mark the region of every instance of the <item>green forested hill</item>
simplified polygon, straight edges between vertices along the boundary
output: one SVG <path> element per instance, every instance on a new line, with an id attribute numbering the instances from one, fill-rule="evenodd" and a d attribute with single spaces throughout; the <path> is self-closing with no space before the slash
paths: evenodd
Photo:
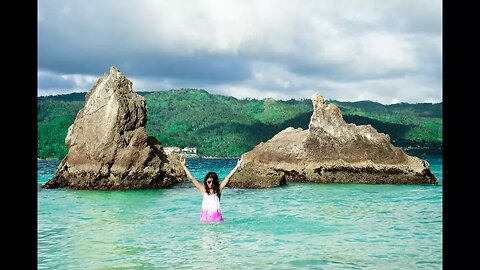
<path id="1" fill-rule="evenodd" d="M 211 94 L 204 90 L 190 89 L 181 89 L 157 92 L 138 92 L 146 98 L 147 110 L 147 134 L 155 137 L 165 146 L 197 147 L 200 156 L 237 156 L 251 149 L 260 142 L 264 142 L 286 127 L 307 128 L 312 112 L 312 105 L 310 99 L 282 101 L 271 99 L 258 100 L 254 99 L 241 100 L 231 97 Z M 404 148 L 406 152 L 414 155 L 425 154 L 440 154 L 442 146 L 442 104 L 410 104 L 404 103 L 385 105 L 369 101 L 353 102 L 343 102 L 333 100 L 327 101 L 336 104 L 341 110 L 347 123 L 370 124 L 379 131 L 390 135 L 393 144 Z M 73 122 L 78 111 L 83 107 L 85 93 L 42 97 L 38 97 L 38 158 L 63 158 L 67 151 L 64 141 L 68 128 Z"/>

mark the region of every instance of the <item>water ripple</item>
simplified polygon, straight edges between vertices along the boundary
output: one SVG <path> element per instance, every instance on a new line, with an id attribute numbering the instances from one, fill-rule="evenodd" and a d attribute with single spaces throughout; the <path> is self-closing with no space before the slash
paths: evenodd
<path id="1" fill-rule="evenodd" d="M 440 269 L 442 264 L 442 186 L 374 185 L 333 184 L 329 185 L 301 184 L 291 184 L 283 188 L 259 190 L 235 189 L 226 188 L 222 197 L 222 212 L 226 222 L 213 224 L 199 224 L 201 198 L 190 182 L 163 190 L 144 190 L 105 192 L 91 191 L 76 191 L 65 189 L 48 190 L 38 189 L 38 269 L 260 269 L 286 269 L 297 268 L 320 269 Z M 237 162 L 233 159 L 221 162 L 209 160 L 207 166 L 199 161 L 190 161 L 198 178 L 207 171 L 217 166 L 223 178 Z M 39 163 L 39 183 L 52 175 L 57 165 L 52 162 L 45 162 L 45 167 Z"/>

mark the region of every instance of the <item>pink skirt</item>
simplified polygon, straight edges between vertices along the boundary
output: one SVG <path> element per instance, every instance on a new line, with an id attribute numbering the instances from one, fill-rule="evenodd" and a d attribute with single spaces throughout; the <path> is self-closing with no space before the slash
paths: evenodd
<path id="1" fill-rule="evenodd" d="M 200 218 L 200 222 L 202 223 L 215 222 L 219 222 L 223 221 L 223 218 L 221 213 L 219 210 L 213 211 L 202 209 Z"/>

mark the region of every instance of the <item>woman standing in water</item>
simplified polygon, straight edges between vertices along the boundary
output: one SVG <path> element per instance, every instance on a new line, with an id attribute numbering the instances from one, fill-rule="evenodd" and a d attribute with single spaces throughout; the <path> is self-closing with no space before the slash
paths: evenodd
<path id="1" fill-rule="evenodd" d="M 195 186 L 200 192 L 203 198 L 202 203 L 202 207 L 201 211 L 200 222 L 204 223 L 209 222 L 217 222 L 224 221 L 220 209 L 220 200 L 222 191 L 228 183 L 231 177 L 235 172 L 241 164 L 243 160 L 243 155 L 237 162 L 237 164 L 227 176 L 221 183 L 219 183 L 218 176 L 215 172 L 208 172 L 205 177 L 203 185 L 199 183 L 199 181 L 195 179 L 189 170 L 186 166 L 186 158 L 180 158 L 181 164 L 187 175 L 187 176 Z"/>

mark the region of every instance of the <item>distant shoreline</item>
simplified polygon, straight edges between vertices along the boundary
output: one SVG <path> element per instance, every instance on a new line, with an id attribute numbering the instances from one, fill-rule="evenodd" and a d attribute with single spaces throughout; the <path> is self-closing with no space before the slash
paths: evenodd
<path id="1" fill-rule="evenodd" d="M 230 157 L 212 156 L 185 156 L 186 158 L 193 159 L 237 159 L 241 157 Z M 37 157 L 37 161 L 50 161 L 61 160 L 61 157 L 60 159 L 54 158 L 48 158 L 46 159 Z"/>
<path id="2" fill-rule="evenodd" d="M 197 157 L 200 159 L 237 159 L 240 157 L 223 157 L 209 156 L 205 156 L 203 157 Z"/>
<path id="3" fill-rule="evenodd" d="M 237 159 L 241 157 L 231 157 L 211 156 L 185 156 L 186 158 L 191 159 Z M 420 154 L 416 155 L 408 154 L 411 156 L 417 157 L 423 159 L 430 157 L 443 157 L 443 153 L 438 153 L 440 154 Z M 49 161 L 62 160 L 62 158 L 58 159 L 56 158 L 46 158 L 48 159 L 38 158 L 37 156 L 37 161 Z"/>
<path id="4" fill-rule="evenodd" d="M 184 157 L 190 159 L 237 159 L 240 157 L 231 157 L 213 156 L 203 156 L 184 154 L 178 154 L 179 156 Z"/>

